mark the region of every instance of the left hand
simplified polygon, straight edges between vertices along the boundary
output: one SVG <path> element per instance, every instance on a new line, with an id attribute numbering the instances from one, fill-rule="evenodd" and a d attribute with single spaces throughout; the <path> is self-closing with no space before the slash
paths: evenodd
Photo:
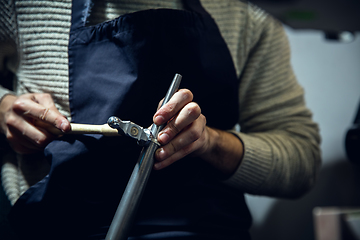
<path id="1" fill-rule="evenodd" d="M 167 123 L 158 136 L 158 140 L 162 146 L 156 151 L 155 156 L 156 162 L 154 166 L 156 170 L 162 169 L 190 154 L 196 152 L 200 153 L 204 152 L 207 147 L 209 140 L 206 124 L 206 118 L 201 112 L 200 106 L 197 103 L 193 102 L 193 95 L 191 91 L 186 89 L 181 89 L 173 95 L 169 102 L 160 108 L 155 114 L 153 118 L 154 124 L 159 125 Z"/>

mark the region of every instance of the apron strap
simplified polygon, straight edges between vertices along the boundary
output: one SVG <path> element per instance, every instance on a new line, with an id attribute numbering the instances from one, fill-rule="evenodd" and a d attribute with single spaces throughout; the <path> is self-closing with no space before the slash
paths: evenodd
<path id="1" fill-rule="evenodd" d="M 80 28 L 85 26 L 88 17 L 89 17 L 92 5 L 93 5 L 91 0 L 73 0 L 72 3 L 71 23 L 71 26 L 70 31 L 73 31 Z"/>
<path id="2" fill-rule="evenodd" d="M 182 0 L 182 1 L 186 10 L 187 8 L 190 11 L 195 12 L 203 16 L 210 16 L 210 14 L 205 10 L 200 1 L 201 0 Z"/>

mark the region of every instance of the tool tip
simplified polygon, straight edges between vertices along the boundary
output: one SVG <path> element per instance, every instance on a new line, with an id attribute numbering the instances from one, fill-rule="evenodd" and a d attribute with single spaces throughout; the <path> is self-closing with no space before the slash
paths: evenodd
<path id="1" fill-rule="evenodd" d="M 108 124 L 111 128 L 117 128 L 120 122 L 120 119 L 114 116 L 112 116 L 110 117 L 109 118 L 107 122 Z"/>

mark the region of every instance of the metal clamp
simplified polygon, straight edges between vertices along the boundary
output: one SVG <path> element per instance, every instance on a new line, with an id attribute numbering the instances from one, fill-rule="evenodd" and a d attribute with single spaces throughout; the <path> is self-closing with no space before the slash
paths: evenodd
<path id="1" fill-rule="evenodd" d="M 120 135 L 124 135 L 132 138 L 137 140 L 138 145 L 143 146 L 147 146 L 154 138 L 149 129 L 145 128 L 142 127 L 130 121 L 122 121 L 120 118 L 113 116 L 108 119 L 108 125 L 112 128 L 117 129 Z"/>

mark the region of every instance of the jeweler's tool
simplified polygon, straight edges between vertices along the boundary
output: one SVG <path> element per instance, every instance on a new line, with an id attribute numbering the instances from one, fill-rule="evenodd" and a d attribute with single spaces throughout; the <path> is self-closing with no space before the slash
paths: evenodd
<path id="1" fill-rule="evenodd" d="M 154 163 L 154 154 L 159 146 L 158 142 L 151 139 L 157 139 L 158 134 L 165 125 L 158 126 L 153 124 L 150 131 L 150 140 L 145 140 L 146 143 L 141 152 L 120 202 L 107 234 L 106 236 L 106 240 L 125 240 L 128 236 L 128 231 L 131 225 L 146 185 Z M 130 130 L 124 130 L 119 119 L 115 117 L 111 117 L 108 121 L 109 125 L 116 128 L 119 132 L 123 131 L 127 136 L 127 134 L 131 135 L 131 132 L 144 132 L 147 136 L 147 131 L 143 128 L 136 130 L 130 127 Z M 179 87 L 182 76 L 178 74 L 176 74 L 166 95 L 162 104 L 162 106 L 167 103 Z M 145 142 L 140 137 L 140 144 Z M 132 127 L 137 128 L 137 125 Z"/>

